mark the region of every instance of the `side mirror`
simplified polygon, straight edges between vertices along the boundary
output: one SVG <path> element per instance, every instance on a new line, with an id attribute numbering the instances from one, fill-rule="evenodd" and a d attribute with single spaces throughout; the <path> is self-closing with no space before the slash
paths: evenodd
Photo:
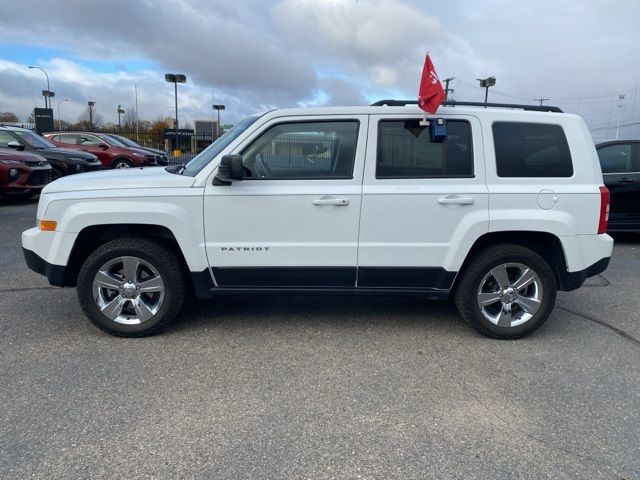
<path id="1" fill-rule="evenodd" d="M 17 141 L 13 140 L 15 141 L 9 141 L 7 144 L 8 147 L 11 148 L 22 151 L 26 148 L 25 147 Z"/>
<path id="2" fill-rule="evenodd" d="M 100 143 L 98 146 L 101 148 L 105 150 L 109 148 L 109 145 L 105 143 Z"/>
<path id="3" fill-rule="evenodd" d="M 242 181 L 244 174 L 244 168 L 242 162 L 242 155 L 224 155 L 218 167 L 217 173 L 214 179 L 214 185 L 229 185 L 235 181 Z"/>

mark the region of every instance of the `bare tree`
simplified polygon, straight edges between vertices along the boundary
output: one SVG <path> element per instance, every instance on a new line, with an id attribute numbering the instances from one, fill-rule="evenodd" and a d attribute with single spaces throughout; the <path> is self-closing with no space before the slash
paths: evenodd
<path id="1" fill-rule="evenodd" d="M 89 106 L 87 106 L 79 116 L 76 125 L 81 129 L 91 129 L 99 127 L 104 123 L 102 114 L 98 112 L 95 106 L 92 109 L 91 116 L 90 113 Z"/>
<path id="2" fill-rule="evenodd" d="M 134 130 L 136 125 L 136 113 L 134 107 L 127 107 L 125 111 L 121 118 L 121 122 L 123 129 L 128 130 Z"/>
<path id="3" fill-rule="evenodd" d="M 11 112 L 0 112 L 0 122 L 18 122 L 20 121 L 18 117 L 15 113 Z"/>

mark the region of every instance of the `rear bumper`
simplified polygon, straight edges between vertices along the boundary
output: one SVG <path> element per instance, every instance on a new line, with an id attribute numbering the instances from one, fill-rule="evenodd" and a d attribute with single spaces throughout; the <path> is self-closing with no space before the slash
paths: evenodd
<path id="1" fill-rule="evenodd" d="M 610 257 L 605 257 L 583 270 L 575 272 L 566 272 L 562 280 L 561 290 L 566 291 L 574 290 L 582 286 L 585 280 L 590 277 L 600 274 L 606 270 L 610 261 Z"/>

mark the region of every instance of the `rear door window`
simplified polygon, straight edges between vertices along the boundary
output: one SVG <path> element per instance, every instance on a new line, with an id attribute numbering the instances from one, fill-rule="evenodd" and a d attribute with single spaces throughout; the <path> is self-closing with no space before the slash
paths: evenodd
<path id="1" fill-rule="evenodd" d="M 564 131 L 560 125 L 531 123 L 509 122 L 495 122 L 492 127 L 493 133 L 498 177 L 571 177 L 573 173 L 572 159 Z"/>
<path id="2" fill-rule="evenodd" d="M 626 173 L 633 172 L 634 170 L 632 162 L 632 144 L 615 144 L 602 147 L 597 150 L 603 174 L 604 173 Z"/>
<path id="3" fill-rule="evenodd" d="M 59 135 L 54 135 L 53 139 L 58 142 L 71 145 L 75 145 L 77 142 L 77 135 L 73 134 L 61 134 Z"/>
<path id="4" fill-rule="evenodd" d="M 420 124 L 420 120 L 416 119 L 407 120 L 380 120 L 378 127 L 378 144 L 376 174 L 376 178 L 382 179 L 389 178 L 428 178 L 473 177 L 473 158 L 470 127 L 468 121 L 446 120 L 447 137 L 443 142 L 431 142 L 429 128 Z"/>

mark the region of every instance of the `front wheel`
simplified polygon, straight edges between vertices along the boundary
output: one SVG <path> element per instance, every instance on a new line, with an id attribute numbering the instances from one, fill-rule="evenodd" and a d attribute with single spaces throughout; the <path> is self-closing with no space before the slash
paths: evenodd
<path id="1" fill-rule="evenodd" d="M 109 333 L 120 336 L 135 337 L 151 335 L 161 330 L 175 317 L 182 305 L 185 297 L 184 277 L 176 255 L 163 245 L 151 240 L 132 238 L 112 240 L 97 249 L 86 259 L 78 275 L 77 292 L 80 304 L 87 317 L 99 328 Z"/>
<path id="2" fill-rule="evenodd" d="M 112 165 L 113 170 L 114 169 L 122 169 L 131 168 L 133 165 L 131 161 L 124 159 L 115 159 Z"/>
<path id="3" fill-rule="evenodd" d="M 504 244 L 490 247 L 477 254 L 463 270 L 455 294 L 456 305 L 461 315 L 470 325 L 483 334 L 492 338 L 511 339 L 523 337 L 538 329 L 548 318 L 554 306 L 557 290 L 554 274 L 545 260 L 539 254 L 519 245 Z"/>

